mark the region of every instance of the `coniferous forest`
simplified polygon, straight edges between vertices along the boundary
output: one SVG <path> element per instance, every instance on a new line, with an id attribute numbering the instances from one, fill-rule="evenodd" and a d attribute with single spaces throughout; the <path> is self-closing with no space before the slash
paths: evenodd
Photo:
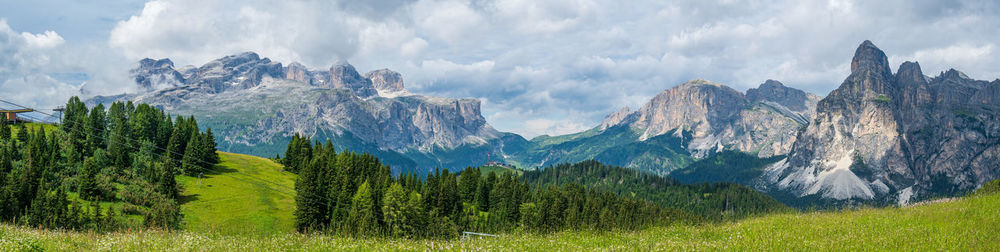
<path id="1" fill-rule="evenodd" d="M 478 168 L 468 168 L 461 171 L 437 170 L 425 176 L 409 174 L 393 177 L 389 167 L 381 164 L 374 156 L 346 151 L 337 152 L 331 143 L 311 143 L 309 138 L 295 135 L 281 161 L 291 171 L 300 174 L 296 184 L 296 227 L 303 232 L 323 232 L 354 236 L 381 236 L 419 238 L 448 238 L 458 235 L 460 231 L 499 233 L 514 231 L 551 232 L 569 229 L 604 230 L 634 229 L 654 225 L 664 225 L 676 222 L 692 223 L 787 210 L 784 205 L 754 190 L 734 184 L 683 185 L 671 179 L 606 165 L 593 161 L 554 166 L 537 171 L 526 171 L 520 176 L 512 172 L 484 173 Z"/>
<path id="2" fill-rule="evenodd" d="M 180 189 L 174 176 L 181 174 L 195 176 L 218 162 L 214 138 L 210 131 L 200 132 L 195 119 L 180 117 L 173 119 L 161 110 L 148 105 L 129 102 L 115 102 L 106 109 L 102 104 L 90 109 L 75 96 L 67 102 L 61 125 L 23 124 L 9 125 L 7 120 L 0 120 L 0 208 L 0 218 L 4 222 L 22 224 L 35 227 L 103 231 L 143 227 L 166 228 L 178 228 L 183 219 L 179 211 Z"/>

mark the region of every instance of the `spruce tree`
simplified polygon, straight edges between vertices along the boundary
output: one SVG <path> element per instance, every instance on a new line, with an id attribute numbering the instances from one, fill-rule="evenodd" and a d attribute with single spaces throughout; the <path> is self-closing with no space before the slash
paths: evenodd
<path id="1" fill-rule="evenodd" d="M 399 183 L 393 183 L 386 191 L 382 199 L 382 212 L 384 220 L 390 234 L 394 237 L 402 237 L 410 229 L 408 225 L 410 224 L 406 216 L 409 198 L 402 187 Z"/>
<path id="2" fill-rule="evenodd" d="M 208 168 L 211 168 L 211 164 L 215 164 L 219 163 L 219 158 L 217 152 L 217 146 L 214 135 L 213 136 L 212 132 L 210 128 L 206 130 L 202 139 L 203 140 L 204 156 L 204 160 L 210 163 Z"/>
<path id="3" fill-rule="evenodd" d="M 378 226 L 377 219 L 374 207 L 374 200 L 369 182 L 366 179 L 358 188 L 352 199 L 352 203 L 349 215 L 349 219 L 348 223 L 353 226 L 355 233 L 353 234 L 362 236 L 374 234 L 378 231 Z"/>
<path id="4" fill-rule="evenodd" d="M 203 165 L 200 158 L 204 155 L 204 151 L 203 142 L 199 134 L 193 134 L 187 144 L 181 161 L 181 165 L 183 173 L 189 176 L 194 176 L 202 171 Z"/>
<path id="5" fill-rule="evenodd" d="M 93 157 L 88 157 L 83 164 L 83 169 L 79 176 L 79 193 L 81 198 L 89 200 L 94 200 L 98 194 L 98 191 L 96 179 L 99 169 Z"/>
<path id="6" fill-rule="evenodd" d="M 107 116 L 103 104 L 99 104 L 90 111 L 87 123 L 89 127 L 86 127 L 87 133 L 86 139 L 87 143 L 88 154 L 92 154 L 95 149 L 105 149 L 107 145 L 105 134 L 105 130 L 107 127 Z"/>

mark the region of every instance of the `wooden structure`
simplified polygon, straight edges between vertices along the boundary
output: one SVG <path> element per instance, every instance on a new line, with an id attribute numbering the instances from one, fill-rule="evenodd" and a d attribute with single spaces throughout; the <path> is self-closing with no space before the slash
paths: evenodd
<path id="1" fill-rule="evenodd" d="M 17 114 L 22 113 L 30 112 L 34 112 L 34 110 L 32 109 L 15 109 L 13 110 L 0 110 L 0 113 L 4 114 L 5 119 L 10 123 L 14 123 L 25 122 L 25 120 L 17 118 Z"/>

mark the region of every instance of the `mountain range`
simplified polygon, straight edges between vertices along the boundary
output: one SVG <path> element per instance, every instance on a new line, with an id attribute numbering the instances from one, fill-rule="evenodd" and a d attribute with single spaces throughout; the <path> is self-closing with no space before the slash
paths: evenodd
<path id="1" fill-rule="evenodd" d="M 426 96 L 407 91 L 401 74 L 385 68 L 361 74 L 347 62 L 339 62 L 327 69 L 311 69 L 298 63 L 283 65 L 251 52 L 219 58 L 200 67 L 177 67 L 168 59 L 143 59 L 130 73 L 141 93 L 92 97 L 89 104 L 128 99 L 153 104 L 174 114 L 195 115 L 200 123 L 216 132 L 220 150 L 270 157 L 282 152 L 292 134 L 303 134 L 317 140 L 331 140 L 338 149 L 372 153 L 394 167 L 394 172 L 427 172 L 437 167 L 454 169 L 499 162 L 529 169 L 593 159 L 605 163 L 657 174 L 693 178 L 739 182 L 784 198 L 839 202 L 890 202 L 904 204 L 912 199 L 954 194 L 972 189 L 1000 175 L 1000 125 L 996 115 L 1000 108 L 1000 80 L 990 82 L 974 80 L 953 69 L 933 77 L 925 76 L 916 62 L 904 62 L 894 74 L 890 69 L 885 54 L 867 40 L 856 49 L 848 78 L 834 91 L 822 98 L 771 79 L 744 93 L 713 81 L 695 79 L 662 91 L 638 109 L 625 108 L 611 114 L 591 130 L 560 136 L 541 136 L 529 140 L 512 133 L 498 132 L 485 121 L 478 100 Z"/>

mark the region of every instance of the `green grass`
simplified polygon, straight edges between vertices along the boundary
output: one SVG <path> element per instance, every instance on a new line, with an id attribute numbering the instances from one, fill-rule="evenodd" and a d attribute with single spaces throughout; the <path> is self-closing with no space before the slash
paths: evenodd
<path id="1" fill-rule="evenodd" d="M 44 127 L 46 134 L 50 136 L 52 132 L 56 131 L 58 126 L 50 124 L 36 123 L 23 123 L 24 128 L 28 129 L 29 133 L 36 132 L 40 129 Z M 20 128 L 20 127 L 15 125 L 11 125 L 11 134 L 15 138 Z"/>
<path id="2" fill-rule="evenodd" d="M 446 241 L 390 239 L 360 239 L 290 233 L 263 235 L 232 235 L 191 231 L 153 231 L 101 234 L 40 230 L 0 224 L 0 250 L 25 250 L 35 248 L 47 250 L 111 250 L 140 251 L 157 250 L 188 251 L 192 250 L 263 251 L 303 250 L 308 251 L 348 250 L 435 250 L 470 251 L 493 250 L 528 251 L 630 250 L 679 250 L 746 251 L 769 250 L 777 251 L 880 250 L 930 251 L 947 250 L 972 251 L 1000 251 L 1000 215 L 996 214 L 1000 202 L 1000 194 L 995 193 L 946 202 L 903 208 L 866 209 L 845 211 L 780 214 L 753 218 L 731 223 L 708 224 L 699 226 L 683 225 L 650 228 L 638 231 L 616 232 L 568 231 L 548 235 L 532 234 L 509 234 L 496 238 Z"/>
<path id="3" fill-rule="evenodd" d="M 269 234 L 293 232 L 294 190 L 295 175 L 281 170 L 282 166 L 268 159 L 246 155 L 219 152 L 221 163 L 215 167 L 215 171 L 205 174 L 200 181 L 197 177 L 178 176 L 178 183 L 182 185 L 181 210 L 184 217 L 184 228 L 189 231 L 228 234 Z"/>
<path id="4" fill-rule="evenodd" d="M 523 172 L 523 171 L 519 169 L 515 169 L 498 166 L 482 166 L 484 167 L 480 167 L 480 173 L 484 176 L 488 176 L 489 172 L 493 172 L 499 175 L 506 172 L 511 172 L 515 174 L 513 175 L 520 176 Z"/>

